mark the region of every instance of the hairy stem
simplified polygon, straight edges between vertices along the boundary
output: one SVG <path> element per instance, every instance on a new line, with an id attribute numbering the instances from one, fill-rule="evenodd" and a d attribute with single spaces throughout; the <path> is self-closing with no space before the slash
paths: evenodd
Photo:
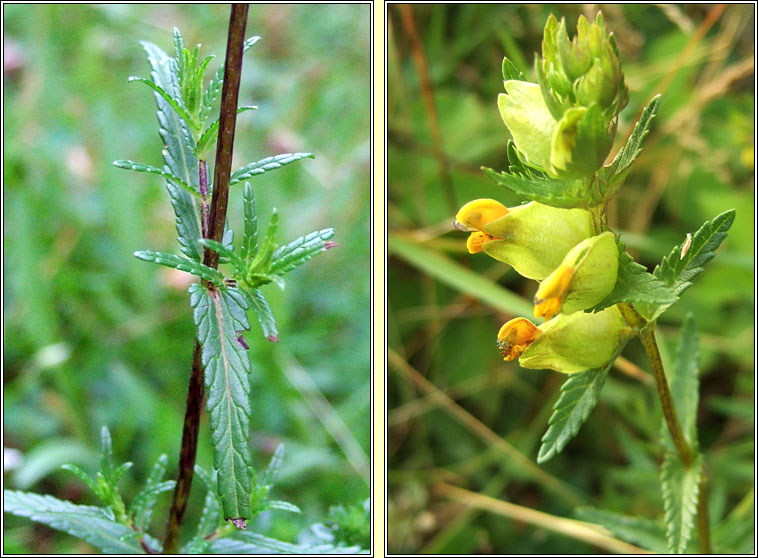
<path id="1" fill-rule="evenodd" d="M 682 461 L 688 468 L 691 464 L 694 456 L 692 450 L 686 441 L 676 413 L 670 389 L 665 374 L 659 350 L 654 334 L 654 324 L 652 323 L 640 331 L 640 338 L 654 372 L 654 377 L 665 420 L 673 442 Z"/>
<path id="2" fill-rule="evenodd" d="M 226 219 L 229 183 L 241 71 L 244 37 L 249 5 L 233 4 L 230 19 L 221 102 L 220 122 L 215 165 L 214 186 L 206 237 L 221 242 Z M 199 427 L 204 395 L 204 377 L 200 345 L 196 340 L 194 349 L 193 364 L 190 378 L 180 456 L 178 477 L 168 521 L 163 550 L 164 554 L 177 554 L 184 515 L 193 477 Z M 218 253 L 204 249 L 204 264 L 214 268 L 218 268 Z"/>
<path id="3" fill-rule="evenodd" d="M 203 238 L 208 238 L 209 226 L 209 207 L 207 198 L 208 190 L 207 167 L 207 161 L 203 159 L 198 159 L 199 167 L 199 187 L 202 198 L 201 205 L 201 218 L 202 222 L 201 227 Z"/>
<path id="4" fill-rule="evenodd" d="M 672 440 L 683 463 L 688 467 L 692 464 L 695 454 L 686 440 L 676 413 L 670 389 L 665 374 L 662 361 L 654 333 L 655 322 L 648 322 L 628 303 L 620 303 L 618 307 L 627 324 L 634 329 L 640 338 L 652 367 L 655 381 L 665 420 Z M 697 523 L 700 551 L 704 554 L 711 553 L 708 511 L 708 492 L 705 472 L 702 472 L 698 501 Z"/>

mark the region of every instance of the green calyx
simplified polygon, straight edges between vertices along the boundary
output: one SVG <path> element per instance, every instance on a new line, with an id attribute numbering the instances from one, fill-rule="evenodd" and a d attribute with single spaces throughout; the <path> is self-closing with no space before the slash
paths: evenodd
<path id="1" fill-rule="evenodd" d="M 606 121 L 597 104 L 569 108 L 556 120 L 546 104 L 545 99 L 538 85 L 524 81 L 510 80 L 504 83 L 506 93 L 498 96 L 498 106 L 501 117 L 512 136 L 516 147 L 526 163 L 554 178 L 579 178 L 591 175 L 601 167 L 611 148 L 615 131 L 615 122 Z"/>
<path id="2" fill-rule="evenodd" d="M 533 369 L 549 369 L 568 374 L 581 372 L 588 369 L 602 367 L 612 358 L 617 348 L 629 331 L 618 309 L 613 306 L 594 314 L 579 312 L 571 314 L 562 314 L 538 327 L 541 333 L 521 354 L 519 362 L 522 367 Z"/>
<path id="3" fill-rule="evenodd" d="M 535 316 L 548 319 L 560 312 L 567 314 L 591 308 L 601 301 L 614 289 L 618 276 L 618 249 L 613 233 L 607 232 L 587 239 L 578 244 L 567 253 L 562 262 L 540 285 L 535 296 Z"/>
<path id="4" fill-rule="evenodd" d="M 560 265 L 567 253 L 575 246 L 591 236 L 591 218 L 588 211 L 580 209 L 563 209 L 551 207 L 535 202 L 509 209 L 507 214 L 485 225 L 483 230 L 495 239 L 482 245 L 486 254 L 510 265 L 521 275 L 531 279 L 542 280 Z"/>

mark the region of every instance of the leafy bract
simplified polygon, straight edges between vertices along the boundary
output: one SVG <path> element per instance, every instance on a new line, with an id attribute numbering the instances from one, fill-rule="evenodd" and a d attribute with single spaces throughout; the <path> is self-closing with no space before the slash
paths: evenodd
<path id="1" fill-rule="evenodd" d="M 676 299 L 676 295 L 672 288 L 668 287 L 659 279 L 650 273 L 641 265 L 633 261 L 632 257 L 626 252 L 623 244 L 619 244 L 619 257 L 617 281 L 613 289 L 608 296 L 590 310 L 596 312 L 613 305 L 622 302 L 658 304 L 672 304 Z"/>
<path id="2" fill-rule="evenodd" d="M 313 154 L 309 153 L 286 153 L 265 158 L 241 167 L 232 173 L 230 179 L 230 185 L 240 182 L 253 176 L 277 169 L 294 162 L 306 158 L 314 158 Z"/>
<path id="3" fill-rule="evenodd" d="M 683 249 L 686 244 L 674 247 L 669 255 L 663 258 L 662 262 L 653 270 L 653 275 L 662 281 L 668 287 L 672 288 L 678 298 L 692 283 L 695 278 L 704 270 L 704 266 L 714 257 L 717 249 L 725 238 L 735 218 L 735 210 L 731 209 L 722 213 L 710 221 L 706 221 L 697 232 L 692 235 L 687 248 Z M 650 307 L 646 312 L 651 320 L 656 319 L 674 302 Z"/>
<path id="4" fill-rule="evenodd" d="M 250 519 L 249 497 L 252 485 L 251 471 L 250 436 L 250 362 L 246 351 L 237 340 L 237 332 L 249 330 L 249 324 L 246 313 L 247 305 L 242 294 L 236 289 L 208 289 L 199 284 L 192 284 L 189 289 L 199 341 L 202 346 L 202 360 L 205 371 L 205 383 L 208 395 L 207 406 L 210 417 L 211 434 L 214 448 L 214 467 L 218 473 L 218 491 L 223 507 L 225 519 Z"/>
<path id="5" fill-rule="evenodd" d="M 582 208 L 591 207 L 598 204 L 601 200 L 591 187 L 592 183 L 590 179 L 559 179 L 498 172 L 486 167 L 482 167 L 482 171 L 490 178 L 500 185 L 510 190 L 519 196 L 525 201 L 533 201 L 560 208 Z"/>
<path id="6" fill-rule="evenodd" d="M 661 469 L 661 481 L 664 504 L 664 515 L 669 553 L 682 554 L 686 548 L 691 536 L 697 511 L 697 504 L 700 486 L 702 470 L 702 455 L 698 455 L 688 468 L 680 459 L 677 454 L 667 453 Z"/>
<path id="7" fill-rule="evenodd" d="M 522 72 L 505 56 L 502 63 L 502 75 L 504 81 L 515 80 L 522 81 L 526 81 L 526 78 Z"/>
<path id="8" fill-rule="evenodd" d="M 622 184 L 632 164 L 641 153 L 644 140 L 648 134 L 653 120 L 660 105 L 661 95 L 656 95 L 644 109 L 639 121 L 636 123 L 632 133 L 625 144 L 617 154 L 610 166 L 600 170 L 605 175 L 602 177 L 612 183 L 610 190 L 606 195 L 606 199 L 610 199 Z"/>
<path id="9" fill-rule="evenodd" d="M 107 554 L 141 554 L 145 552 L 139 541 L 141 537 L 151 550 L 159 552 L 162 545 L 147 534 L 137 538 L 129 527 L 116 521 L 111 511 L 106 508 L 78 505 L 49 496 L 10 490 L 4 490 L 3 495 L 4 512 L 28 518 L 81 539 Z"/>
<path id="10" fill-rule="evenodd" d="M 549 427 L 542 439 L 537 459 L 537 463 L 544 463 L 560 452 L 578 432 L 580 428 L 596 405 L 609 370 L 615 359 L 615 355 L 605 367 L 592 369 L 582 372 L 570 375 L 561 387 L 561 392 L 549 421 Z M 617 350 L 616 355 L 621 352 L 621 347 Z"/>

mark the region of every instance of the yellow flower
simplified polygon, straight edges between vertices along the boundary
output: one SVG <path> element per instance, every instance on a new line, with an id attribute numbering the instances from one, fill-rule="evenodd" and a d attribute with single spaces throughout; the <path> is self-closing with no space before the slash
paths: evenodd
<path id="1" fill-rule="evenodd" d="M 485 225 L 507 214 L 508 210 L 503 204 L 492 199 L 478 199 L 465 204 L 456 215 L 455 226 L 460 230 L 472 232 L 467 241 L 467 246 L 469 253 L 473 254 L 482 251 L 484 244 L 494 239 L 493 236 L 483 230 Z"/>
<path id="2" fill-rule="evenodd" d="M 606 232 L 587 239 L 578 244 L 567 253 L 563 261 L 540 285 L 534 298 L 534 317 L 543 317 L 548 320 L 561 311 L 567 314 L 593 307 L 604 299 L 613 289 L 616 283 L 618 274 L 618 249 L 612 232 Z"/>
<path id="3" fill-rule="evenodd" d="M 604 366 L 612 357 L 620 344 L 630 332 L 616 306 L 612 306 L 597 313 L 576 312 L 572 314 L 563 314 L 537 327 L 525 318 L 516 318 L 503 325 L 498 334 L 497 345 L 501 355 L 508 361 L 518 358 L 521 367 L 533 369 L 549 369 L 569 374 Z"/>

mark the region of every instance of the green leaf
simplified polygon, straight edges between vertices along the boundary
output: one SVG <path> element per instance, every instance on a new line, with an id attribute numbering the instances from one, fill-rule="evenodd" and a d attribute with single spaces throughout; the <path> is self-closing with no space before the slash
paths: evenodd
<path id="1" fill-rule="evenodd" d="M 511 80 L 526 81 L 524 74 L 505 56 L 502 63 L 502 72 L 503 80 L 506 81 Z"/>
<path id="2" fill-rule="evenodd" d="M 597 524 L 604 527 L 617 537 L 630 543 L 637 544 L 655 553 L 662 554 L 667 552 L 667 547 L 665 527 L 661 523 L 644 518 L 619 514 L 612 512 L 589 507 L 582 507 L 575 510 L 577 517 L 581 520 Z"/>
<path id="3" fill-rule="evenodd" d="M 735 218 L 735 209 L 730 209 L 719 215 L 710 221 L 706 221 L 692 237 L 690 245 L 683 255 L 681 246 L 676 246 L 668 256 L 664 257 L 660 265 L 652 273 L 668 286 L 673 286 L 678 296 L 691 285 L 693 280 L 703 271 L 704 267 L 715 255 L 716 250 L 724 239 Z"/>
<path id="4" fill-rule="evenodd" d="M 279 444 L 276 449 L 267 467 L 261 477 L 260 483 L 269 488 L 273 487 L 283 462 L 285 450 L 284 444 Z"/>
<path id="5" fill-rule="evenodd" d="M 676 355 L 676 362 L 670 382 L 674 406 L 686 440 L 691 447 L 697 447 L 697 436 L 696 421 L 697 417 L 699 380 L 698 375 L 698 362 L 699 358 L 698 337 L 694 316 L 692 313 L 688 313 L 682 327 L 680 343 Z"/>
<path id="6" fill-rule="evenodd" d="M 482 171 L 490 178 L 500 185 L 519 195 L 525 201 L 533 201 L 560 208 L 587 208 L 598 204 L 601 200 L 590 187 L 587 179 L 577 180 L 571 179 L 567 180 L 536 177 L 530 177 L 502 172 L 498 172 L 486 167 L 482 167 Z"/>
<path id="7" fill-rule="evenodd" d="M 79 467 L 73 464 L 65 464 L 61 466 L 61 469 L 66 470 L 72 473 L 85 483 L 88 487 L 92 490 L 93 494 L 100 498 L 100 490 L 95 481 L 89 474 Z"/>
<path id="8" fill-rule="evenodd" d="M 194 318 L 198 331 L 198 340 L 202 345 L 202 360 L 205 371 L 205 382 L 208 394 L 207 407 L 210 417 L 211 434 L 214 450 L 214 467 L 218 472 L 218 493 L 222 502 L 225 519 L 250 518 L 249 500 L 252 484 L 250 447 L 249 449 L 251 404 L 250 397 L 250 364 L 247 352 L 237 341 L 237 332 L 250 329 L 246 313 L 247 305 L 244 298 L 237 289 L 230 288 L 225 290 L 207 289 L 199 284 L 192 284 L 189 289 Z"/>
<path id="9" fill-rule="evenodd" d="M 310 153 L 286 153 L 273 156 L 251 163 L 240 168 L 233 172 L 230 179 L 230 185 L 234 184 L 251 177 L 257 175 L 280 168 L 284 166 L 302 159 L 309 158 L 313 159 L 315 157 Z"/>
<path id="10" fill-rule="evenodd" d="M 113 484 L 115 467 L 114 466 L 112 450 L 112 443 L 110 433 L 107 427 L 103 426 L 101 429 L 101 437 L 100 473 L 101 472 L 108 483 L 109 484 Z"/>
<path id="11" fill-rule="evenodd" d="M 200 239 L 200 244 L 205 247 L 216 252 L 221 256 L 225 256 L 232 265 L 233 265 L 238 275 L 243 274 L 246 268 L 246 266 L 242 259 L 232 250 L 220 243 L 211 239 Z"/>
<path id="12" fill-rule="evenodd" d="M 160 135 L 165 147 L 163 154 L 167 172 L 177 177 L 185 184 L 199 192 L 199 184 L 198 161 L 194 154 L 195 148 L 195 140 L 186 122 L 175 112 L 164 98 L 156 93 L 157 113 Z M 200 211 L 193 196 L 171 180 L 167 180 L 166 185 L 176 217 L 178 237 L 182 252 L 189 257 L 199 261 L 201 251 L 196 242 L 201 237 L 200 218 Z M 160 86 L 169 94 L 175 97 L 181 95 L 176 76 L 171 70 L 176 68 L 176 63 L 154 44 L 142 41 L 141 43 L 148 56 L 148 60 L 152 68 L 151 77 L 154 83 Z"/>
<path id="13" fill-rule="evenodd" d="M 274 342 L 278 342 L 278 331 L 274 315 L 263 294 L 259 289 L 251 289 L 249 296 L 249 300 L 254 310 L 257 319 L 267 340 Z"/>
<path id="14" fill-rule="evenodd" d="M 131 536 L 135 533 L 129 527 L 115 521 L 111 512 L 105 508 L 78 505 L 49 496 L 4 489 L 3 496 L 4 511 L 20 517 L 25 517 L 71 535 L 84 541 L 108 554 L 145 554 L 138 538 Z M 148 535 L 144 535 L 143 540 L 152 550 L 159 552 L 162 548 L 160 543 Z"/>
<path id="15" fill-rule="evenodd" d="M 617 281 L 611 293 L 593 308 L 587 311 L 597 312 L 603 309 L 621 302 L 657 304 L 673 304 L 676 300 L 676 293 L 655 276 L 647 272 L 645 267 L 633 261 L 632 257 L 625 251 L 625 246 L 619 242 L 619 260 Z"/>
<path id="16" fill-rule="evenodd" d="M 191 127 L 195 129 L 199 127 L 197 122 L 195 122 L 191 115 L 184 107 L 180 105 L 178 101 L 170 95 L 160 86 L 147 79 L 136 76 L 130 76 L 127 82 L 138 82 L 146 84 L 165 100 L 178 115 Z"/>
<path id="17" fill-rule="evenodd" d="M 661 470 L 661 481 L 664 504 L 664 515 L 669 553 L 682 554 L 686 548 L 691 536 L 697 512 L 697 504 L 702 471 L 702 455 L 698 455 L 688 469 L 676 454 L 668 453 L 665 458 Z"/>
<path id="18" fill-rule="evenodd" d="M 211 543 L 210 551 L 215 554 L 270 554 L 274 553 L 281 554 L 357 554 L 361 549 L 357 546 L 336 546 L 332 544 L 294 544 L 267 537 L 256 533 L 245 531 L 239 531 L 234 533 L 233 537 L 227 537 L 215 539 Z"/>
<path id="19" fill-rule="evenodd" d="M 224 73 L 224 65 L 222 64 L 211 79 L 203 95 L 200 114 L 200 122 L 205 123 L 208 117 L 218 95 L 222 89 Z M 246 39 L 243 48 L 243 54 L 251 47 L 260 40 L 260 36 L 254 36 Z"/>
<path id="20" fill-rule="evenodd" d="M 719 215 L 710 221 L 706 221 L 694 235 L 688 235 L 688 239 L 681 246 L 675 246 L 672 250 L 653 271 L 653 275 L 662 281 L 668 287 L 672 288 L 678 298 L 692 283 L 697 276 L 704 270 L 704 266 L 714 257 L 717 249 L 725 238 L 735 218 L 735 210 L 731 209 Z M 640 311 L 651 321 L 656 319 L 674 303 L 668 303 L 655 306 L 640 307 Z"/>
<path id="21" fill-rule="evenodd" d="M 216 119 L 202 134 L 197 143 L 195 154 L 200 157 L 211 148 L 217 137 L 219 125 L 219 119 Z M 257 110 L 258 106 L 242 106 L 237 109 L 237 114 L 240 114 L 249 110 Z"/>
<path id="22" fill-rule="evenodd" d="M 553 412 L 548 422 L 550 426 L 541 441 L 537 462 L 544 463 L 559 453 L 578 432 L 580 428 L 596 405 L 609 370 L 623 347 L 619 347 L 615 355 L 605 367 L 593 369 L 570 375 L 561 387 L 561 393 L 553 408 Z"/>
<path id="23" fill-rule="evenodd" d="M 280 275 L 290 271 L 303 264 L 317 255 L 329 249 L 326 241 L 333 237 L 335 231 L 331 228 L 310 233 L 295 240 L 286 245 L 279 248 L 273 253 L 270 273 Z"/>
<path id="24" fill-rule="evenodd" d="M 196 465 L 195 472 L 205 485 L 207 489 L 204 505 L 194 538 L 202 538 L 211 535 L 219 526 L 221 522 L 221 512 L 222 504 L 218 495 L 217 472 L 209 473 L 202 468 Z"/>
<path id="25" fill-rule="evenodd" d="M 275 509 L 284 511 L 288 511 L 294 513 L 302 513 L 299 507 L 289 502 L 278 500 L 270 500 L 265 503 L 265 509 Z"/>
<path id="26" fill-rule="evenodd" d="M 168 455 L 162 454 L 158 459 L 147 478 L 144 488 L 134 497 L 130 506 L 130 515 L 133 519 L 136 528 L 141 531 L 147 531 L 149 528 L 153 509 L 160 493 L 173 489 L 175 485 L 175 481 L 162 481 L 165 475 L 168 462 Z"/>
<path id="27" fill-rule="evenodd" d="M 185 74 L 185 58 L 184 54 L 185 50 L 185 45 L 180 31 L 177 27 L 173 27 L 173 40 L 175 52 L 175 58 L 177 65 L 177 79 L 180 86 L 182 85 Z"/>
<path id="28" fill-rule="evenodd" d="M 243 195 L 244 219 L 244 231 L 241 256 L 244 261 L 249 262 L 254 256 L 257 249 L 257 216 L 255 206 L 254 189 L 247 181 L 244 186 Z"/>
<path id="29" fill-rule="evenodd" d="M 198 200 L 193 196 L 170 180 L 166 180 L 166 186 L 175 214 L 175 220 L 179 243 L 181 251 L 188 257 L 196 261 L 200 262 L 202 258 L 202 251 L 199 245 L 199 240 L 202 236 L 201 227 L 201 211 Z"/>
<path id="30" fill-rule="evenodd" d="M 192 274 L 219 287 L 224 287 L 224 277 L 221 272 L 202 263 L 182 256 L 149 250 L 134 252 L 134 256 L 142 260 L 172 268 Z"/>
<path id="31" fill-rule="evenodd" d="M 145 164 L 129 160 L 117 160 L 112 163 L 113 165 L 119 168 L 141 172 L 145 172 L 162 176 L 169 179 L 186 190 L 188 192 L 194 196 L 200 196 L 199 192 L 185 183 L 178 177 L 165 170 Z"/>
<path id="32" fill-rule="evenodd" d="M 641 153 L 644 140 L 648 134 L 653 120 L 660 105 L 661 95 L 656 95 L 644 109 L 640 119 L 636 124 L 632 132 L 626 143 L 617 154 L 612 163 L 611 166 L 613 172 L 614 192 L 620 187 L 631 165 Z"/>

